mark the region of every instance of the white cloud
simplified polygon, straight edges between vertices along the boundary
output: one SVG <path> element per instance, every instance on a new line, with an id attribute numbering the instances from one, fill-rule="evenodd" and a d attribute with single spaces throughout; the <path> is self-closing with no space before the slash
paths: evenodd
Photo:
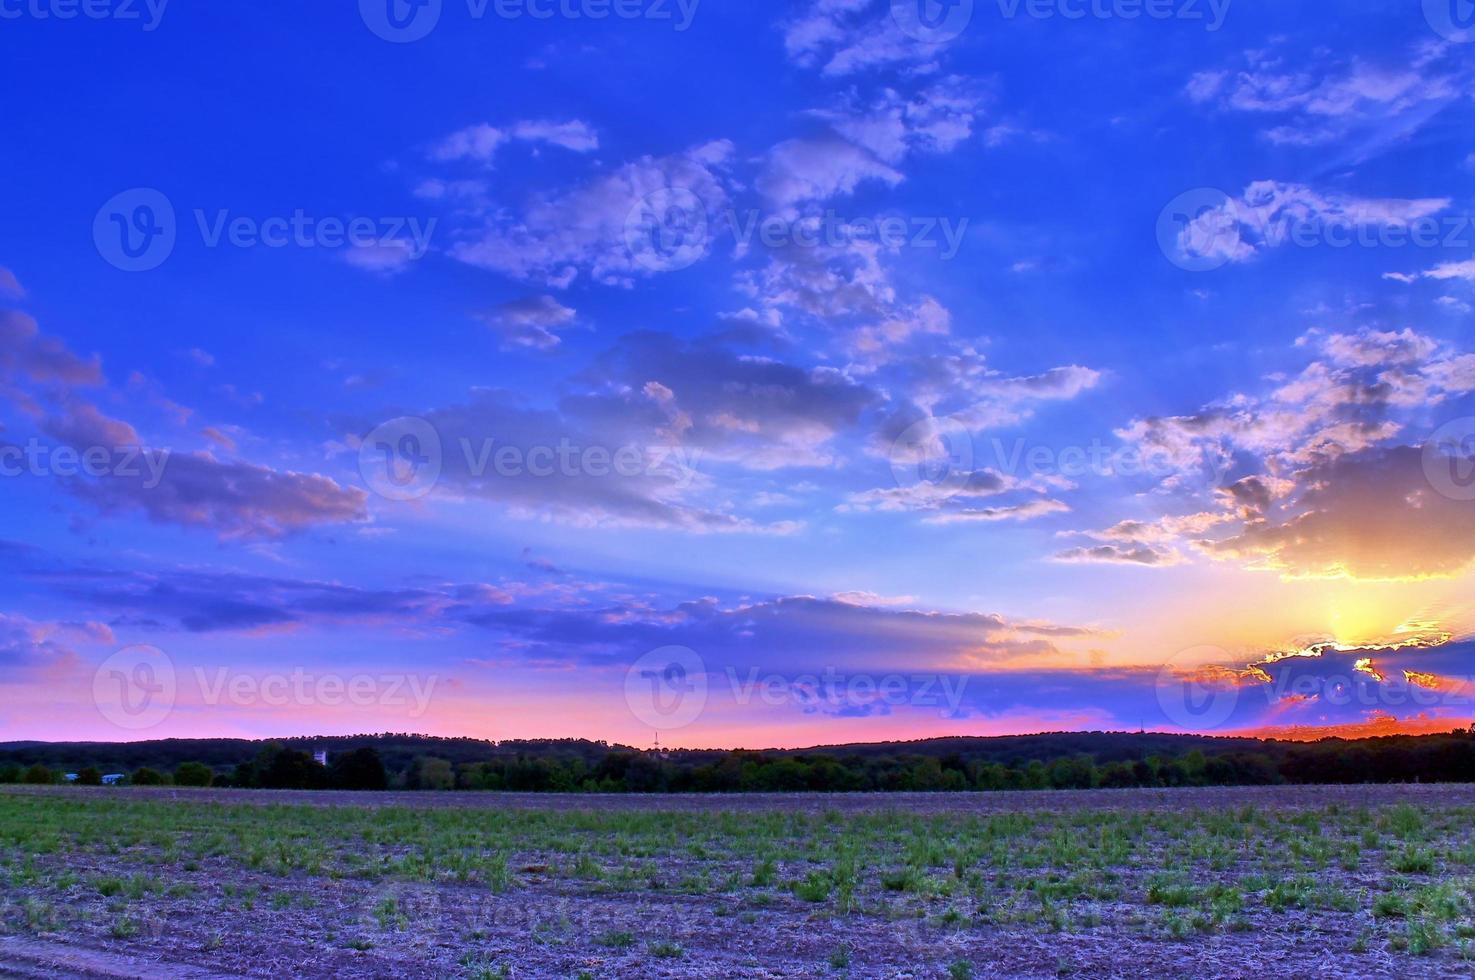
<path id="1" fill-rule="evenodd" d="M 903 32 L 890 13 L 890 2 L 876 3 L 871 0 L 814 0 L 801 15 L 784 25 L 785 48 L 791 60 L 804 67 L 817 67 L 828 76 L 847 76 L 867 69 L 896 66 L 909 66 L 918 71 L 932 70 L 936 59 L 947 47 L 947 43 L 928 43 L 912 37 Z"/>
<path id="2" fill-rule="evenodd" d="M 566 287 L 581 273 L 605 284 L 630 286 L 637 277 L 652 275 L 660 269 L 644 264 L 632 247 L 628 226 L 638 208 L 663 191 L 694 202 L 706 211 L 707 236 L 698 242 L 705 256 L 719 216 L 728 202 L 727 180 L 723 173 L 733 154 L 732 144 L 718 140 L 672 156 L 641 158 L 571 190 L 537 196 L 518 214 L 498 213 L 487 218 L 481 230 L 450 248 L 450 256 L 468 264 L 557 288 Z"/>
<path id="3" fill-rule="evenodd" d="M 1205 208 L 1185 220 L 1176 242 L 1179 254 L 1192 259 L 1220 260 L 1240 263 L 1308 235 L 1331 239 L 1333 235 L 1349 235 L 1357 228 L 1407 227 L 1446 209 L 1452 204 L 1449 198 L 1412 199 L 1362 198 L 1336 194 L 1323 194 L 1303 185 L 1265 180 L 1251 183 L 1240 198 L 1227 198 L 1219 205 Z"/>
<path id="4" fill-rule="evenodd" d="M 1290 55 L 1274 47 L 1247 52 L 1242 70 L 1202 70 L 1191 77 L 1185 89 L 1188 99 L 1200 104 L 1215 104 L 1220 110 L 1278 116 L 1285 120 L 1262 130 L 1261 137 L 1275 144 L 1310 147 L 1346 141 L 1357 157 L 1364 158 L 1407 138 L 1443 107 L 1464 95 L 1468 73 L 1452 55 L 1450 45 L 1426 44 L 1416 46 L 1408 59 L 1395 65 L 1379 65 L 1358 59 L 1331 63 L 1320 53 L 1309 58 Z"/>
<path id="5" fill-rule="evenodd" d="M 381 275 L 391 276 L 403 271 L 417 258 L 412 245 L 408 242 L 395 239 L 387 239 L 369 244 L 362 244 L 351 246 L 342 253 L 344 261 L 357 268 Z"/>
<path id="6" fill-rule="evenodd" d="M 431 159 L 442 162 L 469 160 L 489 165 L 493 162 L 498 150 L 509 141 L 517 141 L 558 146 L 576 152 L 584 153 L 599 148 L 598 135 L 589 124 L 578 120 L 558 122 L 545 121 L 518 121 L 507 128 L 499 128 L 486 123 L 477 123 L 446 136 L 431 147 L 426 155 Z"/>
<path id="7" fill-rule="evenodd" d="M 903 181 L 903 175 L 859 146 L 841 139 L 820 138 L 789 140 L 776 146 L 769 152 L 765 169 L 758 179 L 757 187 L 775 207 L 784 208 L 806 201 L 823 201 L 839 195 L 848 195 L 865 181 L 879 181 L 893 187 Z"/>

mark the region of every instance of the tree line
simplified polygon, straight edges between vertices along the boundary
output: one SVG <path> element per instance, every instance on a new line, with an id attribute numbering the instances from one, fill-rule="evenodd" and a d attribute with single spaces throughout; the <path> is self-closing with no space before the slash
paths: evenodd
<path id="1" fill-rule="evenodd" d="M 949 740 L 791 752 L 741 750 L 657 753 L 587 742 L 519 743 L 513 750 L 475 759 L 460 753 L 434 754 L 435 741 L 421 742 L 422 751 L 407 756 L 401 744 L 388 754 L 373 744 L 360 744 L 329 756 L 328 765 L 319 764 L 305 747 L 289 742 L 252 743 L 254 754 L 230 767 L 187 760 L 172 768 L 143 766 L 125 773 L 126 784 L 291 789 L 647 793 L 979 791 L 1332 783 L 1475 781 L 1475 729 L 1434 736 L 1398 736 L 1356 740 L 1328 739 L 1311 743 L 1229 740 L 1176 753 L 1123 752 L 1122 736 L 1100 735 L 1096 752 L 1078 751 L 1041 758 L 1002 757 L 995 740 Z M 0 782 L 51 783 L 64 780 L 63 770 L 37 764 L 0 763 Z M 73 772 L 79 785 L 100 785 L 105 774 L 90 764 Z M 1091 740 L 1074 737 L 1055 743 L 1055 748 L 1091 746 Z M 1020 740 L 1011 751 L 1038 749 L 1040 743 Z M 1160 745 L 1149 738 L 1139 749 Z"/>

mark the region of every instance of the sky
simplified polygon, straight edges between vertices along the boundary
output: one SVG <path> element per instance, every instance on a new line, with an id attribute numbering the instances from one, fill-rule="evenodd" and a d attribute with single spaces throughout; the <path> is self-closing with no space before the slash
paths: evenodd
<path id="1" fill-rule="evenodd" d="M 4 143 L 0 153 L 0 741 L 414 732 L 487 738 L 582 737 L 642 746 L 761 747 L 1066 730 L 1181 731 L 1299 736 L 1447 730 L 1474 720 L 1475 541 L 1475 18 L 1464 0 L 1324 4 L 1205 0 L 364 0 L 357 4 L 0 0 Z"/>

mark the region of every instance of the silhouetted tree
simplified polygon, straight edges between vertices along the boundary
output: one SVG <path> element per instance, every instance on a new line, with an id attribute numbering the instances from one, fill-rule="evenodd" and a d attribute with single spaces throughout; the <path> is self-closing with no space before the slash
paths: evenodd
<path id="1" fill-rule="evenodd" d="M 214 772 L 210 767 L 198 762 L 184 762 L 176 769 L 174 775 L 174 783 L 179 786 L 206 787 L 211 786 L 214 780 Z"/>
<path id="2" fill-rule="evenodd" d="M 374 748 L 366 746 L 338 756 L 333 759 L 330 766 L 330 782 L 335 788 L 360 791 L 380 791 L 388 789 L 388 776 L 380 755 Z"/>
<path id="3" fill-rule="evenodd" d="M 27 784 L 39 785 L 48 784 L 55 782 L 55 774 L 47 767 L 40 764 L 32 765 L 25 773 L 22 781 Z"/>

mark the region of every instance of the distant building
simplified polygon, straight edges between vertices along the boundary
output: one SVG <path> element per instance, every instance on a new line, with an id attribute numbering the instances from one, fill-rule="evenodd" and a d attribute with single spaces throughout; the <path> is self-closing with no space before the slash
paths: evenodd
<path id="1" fill-rule="evenodd" d="M 116 785 L 127 777 L 122 773 L 113 773 L 101 775 L 101 784 L 107 786 Z M 79 778 L 79 773 L 64 773 L 64 779 L 66 782 L 73 783 L 77 782 Z"/>
<path id="2" fill-rule="evenodd" d="M 315 762 L 326 767 L 328 764 L 328 752 L 325 750 L 318 750 L 313 753 L 313 758 Z"/>

